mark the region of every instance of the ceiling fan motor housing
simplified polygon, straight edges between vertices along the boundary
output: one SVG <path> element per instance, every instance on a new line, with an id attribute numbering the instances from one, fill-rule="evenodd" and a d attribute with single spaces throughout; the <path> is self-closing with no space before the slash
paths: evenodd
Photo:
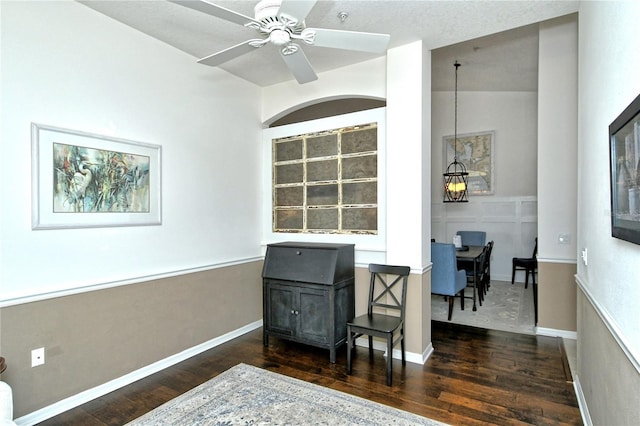
<path id="1" fill-rule="evenodd" d="M 256 28 L 257 30 L 266 34 L 270 34 L 276 29 L 286 31 L 292 34 L 299 34 L 305 27 L 303 22 L 299 22 L 297 17 L 286 15 L 278 15 L 281 5 L 281 0 L 261 0 L 254 8 L 254 19 L 262 24 L 261 28 Z M 275 44 L 283 44 L 286 42 L 283 42 Z"/>
<path id="2" fill-rule="evenodd" d="M 277 13 L 279 9 L 281 4 L 281 0 L 263 0 L 258 2 L 254 8 L 254 16 L 257 21 L 272 20 L 269 18 L 277 18 Z"/>

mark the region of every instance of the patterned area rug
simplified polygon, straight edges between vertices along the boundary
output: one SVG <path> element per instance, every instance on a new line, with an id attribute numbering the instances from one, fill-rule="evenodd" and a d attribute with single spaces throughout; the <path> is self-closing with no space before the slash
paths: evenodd
<path id="1" fill-rule="evenodd" d="M 499 281 L 492 281 L 481 307 L 477 302 L 477 311 L 472 311 L 473 301 L 465 298 L 465 311 L 461 310 L 459 296 L 455 301 L 451 323 L 466 325 L 489 329 L 514 332 L 524 334 L 535 334 L 534 321 L 534 311 L 532 285 L 525 289 L 523 283 L 517 283 L 513 285 L 509 282 Z M 432 295 L 431 303 L 432 315 L 432 320 L 447 322 L 448 304 L 442 296 Z M 465 297 L 473 294 L 471 288 L 465 288 Z"/>
<path id="2" fill-rule="evenodd" d="M 203 384 L 168 402 L 128 424 L 129 426 L 190 425 L 264 425 L 268 424 L 285 425 L 444 425 L 439 422 L 334 390 L 244 364 L 239 364 Z"/>

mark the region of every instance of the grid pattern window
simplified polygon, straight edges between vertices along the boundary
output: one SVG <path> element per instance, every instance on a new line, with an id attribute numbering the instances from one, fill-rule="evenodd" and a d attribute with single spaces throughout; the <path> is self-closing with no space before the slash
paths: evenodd
<path id="1" fill-rule="evenodd" d="M 376 235 L 378 231 L 377 176 L 377 122 L 353 126 L 273 140 L 273 232 L 279 232 L 360 234 Z"/>

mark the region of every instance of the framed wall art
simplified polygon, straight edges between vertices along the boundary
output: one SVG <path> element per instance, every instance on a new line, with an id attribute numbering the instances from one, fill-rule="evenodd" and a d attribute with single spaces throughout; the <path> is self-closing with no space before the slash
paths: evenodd
<path id="1" fill-rule="evenodd" d="M 42 229 L 161 225 L 161 146 L 32 123 L 31 127 L 32 147 L 32 229 Z"/>
<path id="2" fill-rule="evenodd" d="M 456 144 L 454 135 L 444 136 L 443 141 L 444 150 L 443 157 L 444 160 L 443 169 L 444 171 L 456 156 L 458 161 L 464 164 L 469 174 L 468 179 L 468 195 L 491 195 L 495 193 L 494 166 L 494 131 L 482 132 L 458 135 Z"/>
<path id="3" fill-rule="evenodd" d="M 640 95 L 609 125 L 610 159 L 611 212 L 612 236 L 640 245 Z"/>

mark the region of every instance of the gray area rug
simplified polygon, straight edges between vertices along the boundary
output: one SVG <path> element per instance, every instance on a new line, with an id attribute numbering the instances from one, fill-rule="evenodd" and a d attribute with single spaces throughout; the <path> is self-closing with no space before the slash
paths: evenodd
<path id="1" fill-rule="evenodd" d="M 473 326 L 483 328 L 527 334 L 535 334 L 533 295 L 531 283 L 526 290 L 523 283 L 517 283 L 513 285 L 509 282 L 499 281 L 492 281 L 482 306 L 477 303 L 477 312 L 472 310 L 473 302 L 469 299 L 465 299 L 465 311 L 460 310 L 460 297 L 456 297 L 451 322 L 457 324 Z M 432 295 L 431 302 L 431 316 L 432 320 L 447 322 L 448 303 L 443 296 Z M 470 297 L 473 293 L 471 288 L 465 288 L 465 295 Z"/>
<path id="2" fill-rule="evenodd" d="M 439 422 L 367 400 L 317 385 L 244 364 L 239 364 L 215 377 L 207 382 L 179 396 L 128 424 L 132 426 L 187 425 L 191 426 L 202 425 L 357 425 L 444 425 Z"/>

